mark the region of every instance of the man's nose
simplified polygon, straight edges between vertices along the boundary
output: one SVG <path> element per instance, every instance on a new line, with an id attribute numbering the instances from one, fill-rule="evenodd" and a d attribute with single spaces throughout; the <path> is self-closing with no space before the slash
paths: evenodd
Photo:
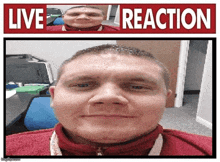
<path id="1" fill-rule="evenodd" d="M 86 14 L 81 14 L 77 16 L 77 19 L 89 19 L 89 16 Z"/>
<path id="2" fill-rule="evenodd" d="M 110 83 L 106 83 L 106 84 L 100 87 L 99 88 L 94 96 L 89 100 L 89 104 L 93 105 L 93 106 L 97 104 L 99 105 L 104 104 L 110 105 L 111 104 L 121 105 L 125 105 L 129 102 L 128 101 L 122 94 L 122 90 L 118 87 L 115 85 Z"/>

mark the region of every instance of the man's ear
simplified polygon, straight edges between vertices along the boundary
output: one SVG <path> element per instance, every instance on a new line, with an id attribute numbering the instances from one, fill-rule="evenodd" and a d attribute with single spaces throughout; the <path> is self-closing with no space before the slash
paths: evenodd
<path id="1" fill-rule="evenodd" d="M 172 94 L 172 90 L 170 89 L 168 89 L 167 94 L 167 98 L 169 98 Z"/>
<path id="2" fill-rule="evenodd" d="M 49 92 L 51 96 L 51 100 L 52 98 L 50 105 L 52 108 L 53 106 L 53 102 L 54 96 L 55 86 L 50 86 L 49 88 Z"/>

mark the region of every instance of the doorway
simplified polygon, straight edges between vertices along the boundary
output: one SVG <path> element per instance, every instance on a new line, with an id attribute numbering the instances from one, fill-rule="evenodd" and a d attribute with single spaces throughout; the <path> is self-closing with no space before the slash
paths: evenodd
<path id="1" fill-rule="evenodd" d="M 198 105 L 199 96 L 201 87 L 202 80 L 204 67 L 206 57 L 208 40 L 190 40 L 189 46 L 187 63 L 186 68 L 186 72 L 184 88 L 183 106 L 188 109 L 186 111 L 186 112 L 196 117 L 196 116 Z"/>
<path id="2" fill-rule="evenodd" d="M 187 63 L 186 72 L 185 82 L 184 89 L 184 94 L 199 94 L 201 86 L 203 72 L 206 56 L 208 40 L 190 40 Z"/>

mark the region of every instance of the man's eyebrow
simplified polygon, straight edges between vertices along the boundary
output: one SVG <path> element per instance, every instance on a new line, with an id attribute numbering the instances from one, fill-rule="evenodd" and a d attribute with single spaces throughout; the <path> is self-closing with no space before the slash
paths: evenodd
<path id="1" fill-rule="evenodd" d="M 78 81 L 83 80 L 93 80 L 99 78 L 97 75 L 97 77 L 88 75 L 84 75 L 76 76 L 72 75 L 74 76 L 67 77 L 65 80 L 66 81 L 71 81 L 80 80 Z"/>
<path id="2" fill-rule="evenodd" d="M 95 14 L 100 15 L 102 13 L 98 13 L 93 11 L 71 11 L 68 13 L 66 14 L 79 14 L 83 13 L 88 14 Z"/>
<path id="3" fill-rule="evenodd" d="M 158 80 L 152 77 L 142 76 L 138 76 L 140 77 L 128 77 L 124 78 L 128 81 L 135 82 L 144 82 L 152 84 L 158 84 Z"/>
<path id="4" fill-rule="evenodd" d="M 141 76 L 143 75 L 139 76 L 128 75 L 126 76 L 119 76 L 115 78 L 117 80 L 115 81 L 126 82 L 141 82 L 148 83 L 153 85 L 157 85 L 159 81 L 155 78 L 151 76 Z M 101 79 L 99 75 L 94 75 L 96 74 L 92 75 L 93 74 L 87 75 L 81 75 L 75 74 L 77 75 L 65 76 L 67 77 L 63 78 L 64 82 L 77 81 L 84 81 L 95 80 L 99 80 Z"/>

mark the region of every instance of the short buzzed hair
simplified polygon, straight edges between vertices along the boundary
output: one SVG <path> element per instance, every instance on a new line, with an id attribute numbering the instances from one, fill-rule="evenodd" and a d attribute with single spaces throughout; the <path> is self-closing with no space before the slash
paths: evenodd
<path id="1" fill-rule="evenodd" d="M 160 67 L 161 67 L 162 73 L 163 78 L 165 83 L 166 89 L 168 90 L 170 86 L 170 74 L 169 70 L 165 67 L 163 63 L 162 63 L 158 60 L 150 53 L 143 50 L 138 49 L 138 48 L 122 46 L 118 45 L 110 44 L 105 44 L 103 45 L 97 46 L 81 50 L 77 52 L 70 58 L 64 61 L 60 67 L 58 71 L 58 74 L 56 83 L 58 82 L 63 72 L 65 65 L 69 63 L 79 57 L 85 55 L 91 55 L 106 54 L 110 52 L 114 54 L 125 55 L 129 55 L 137 57 L 140 57 L 151 61 L 155 63 Z"/>
<path id="2" fill-rule="evenodd" d="M 87 5 L 83 6 L 83 5 L 79 6 L 74 6 L 66 10 L 63 14 L 64 15 L 65 15 L 67 11 L 72 9 L 79 8 L 88 8 L 97 9 L 101 11 L 102 11 L 102 15 L 104 16 L 105 15 L 103 10 L 102 9 L 95 6 Z"/>

